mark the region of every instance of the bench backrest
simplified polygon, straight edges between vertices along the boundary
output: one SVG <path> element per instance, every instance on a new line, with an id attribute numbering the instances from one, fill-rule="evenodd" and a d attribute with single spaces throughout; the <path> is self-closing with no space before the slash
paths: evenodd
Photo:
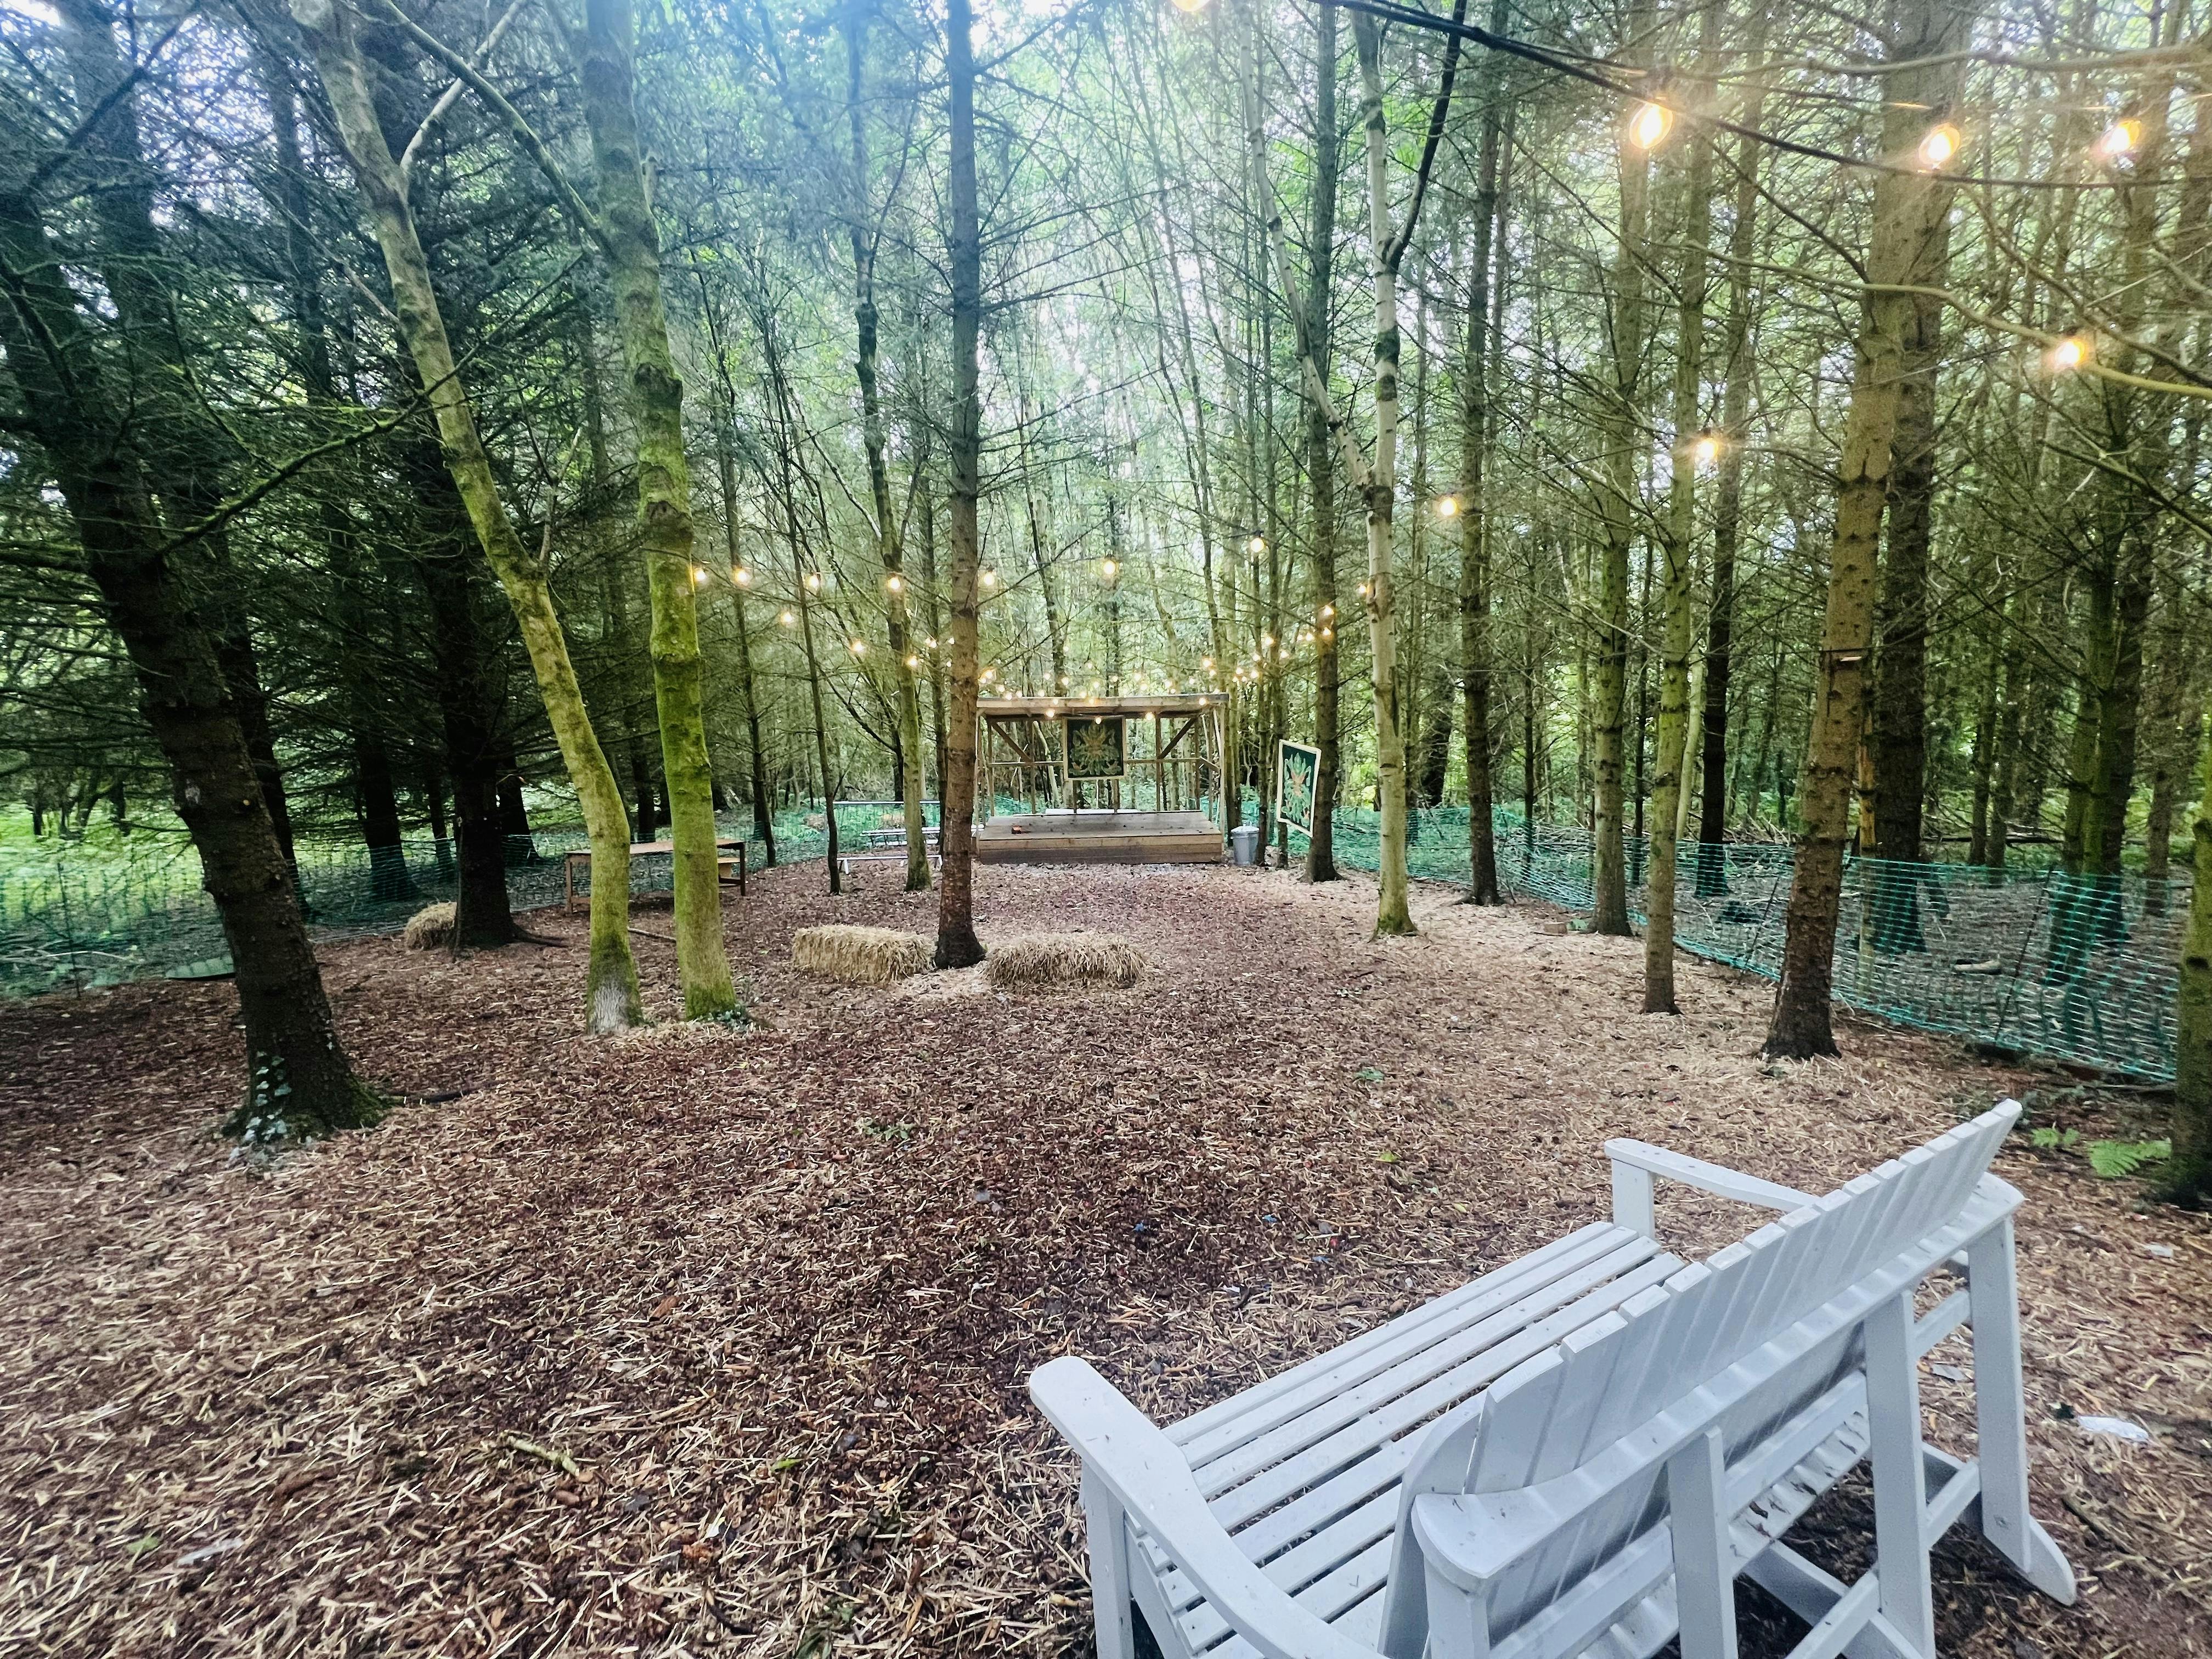
<path id="1" fill-rule="evenodd" d="M 1579 1469 L 1959 1217 L 2021 1109 L 2009 1101 L 1771 1224 L 1644 1292 L 1524 1364 L 1432 1426 L 1409 1472 L 1401 1528 L 1420 1492 L 1502 1493 L 1553 1480 Z M 1490 1603 L 1493 1635 L 1510 1629 L 1655 1522 L 1664 1510 L 1660 1466 L 1647 1462 L 1576 1527 L 1534 1552 L 1494 1586 Z M 1857 1330 L 1848 1325 L 1808 1351 L 1729 1408 L 1718 1422 L 1731 1457 L 1823 1393 L 1858 1362 Z"/>

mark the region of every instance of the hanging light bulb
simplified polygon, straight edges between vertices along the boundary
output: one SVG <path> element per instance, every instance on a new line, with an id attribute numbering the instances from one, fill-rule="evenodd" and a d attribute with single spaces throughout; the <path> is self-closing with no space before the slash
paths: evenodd
<path id="1" fill-rule="evenodd" d="M 925 639 L 925 647 L 933 651 L 939 647 L 939 641 L 933 636 L 930 636 Z"/>
<path id="2" fill-rule="evenodd" d="M 2138 123 L 2130 118 L 2121 118 L 2107 126 L 2094 145 L 2094 151 L 2098 159 L 2107 166 L 2115 165 L 2132 156 L 2141 139 L 2141 130 Z"/>
<path id="3" fill-rule="evenodd" d="M 1962 142 L 1961 133 L 1955 125 L 1945 123 L 1930 129 L 1921 140 L 1916 152 L 1921 167 L 1931 171 L 1938 171 L 1947 167 L 1956 156 Z"/>
<path id="4" fill-rule="evenodd" d="M 2092 343 L 2086 334 L 2075 334 L 2065 337 L 2051 347 L 2045 355 L 2046 368 L 2052 374 L 2069 373 L 2081 368 L 2092 355 Z"/>
<path id="5" fill-rule="evenodd" d="M 695 566 L 693 569 L 693 577 L 696 585 L 704 585 L 708 579 L 708 573 L 704 568 Z"/>
<path id="6" fill-rule="evenodd" d="M 732 580 L 738 586 L 749 586 L 752 580 L 751 573 L 746 567 L 738 566 L 732 569 Z"/>
<path id="7" fill-rule="evenodd" d="M 997 580 L 995 571 L 987 568 L 980 573 L 979 579 L 981 585 L 986 588 L 993 587 Z"/>
<path id="8" fill-rule="evenodd" d="M 1700 434 L 1692 444 L 1692 458 L 1698 465 L 1711 465 L 1717 457 L 1721 447 L 1718 436 L 1710 432 Z"/>
<path id="9" fill-rule="evenodd" d="M 1334 618 L 1334 607 L 1333 604 L 1326 604 L 1322 608 L 1320 614 L 1323 619 Z"/>
<path id="10" fill-rule="evenodd" d="M 1455 516 L 1459 510 L 1459 503 L 1455 495 L 1447 495 L 1437 500 L 1435 509 L 1438 517 L 1447 519 Z"/>
<path id="11" fill-rule="evenodd" d="M 795 625 L 797 618 L 792 611 L 786 609 L 781 612 L 778 619 L 781 625 L 787 628 Z"/>
<path id="12" fill-rule="evenodd" d="M 1181 10 L 1188 14 L 1194 15 L 1204 9 L 1209 0 L 1174 0 L 1174 3 Z"/>
<path id="13" fill-rule="evenodd" d="M 1102 562 L 1102 573 L 1106 580 L 1112 580 L 1118 574 L 1118 564 L 1114 559 L 1109 558 Z"/>
<path id="14" fill-rule="evenodd" d="M 1255 555 L 1262 553 L 1266 550 L 1267 544 L 1264 538 L 1255 534 L 1250 539 L 1249 544 L 1249 551 Z"/>
<path id="15" fill-rule="evenodd" d="M 866 648 L 865 641 L 855 637 L 848 642 L 849 648 L 853 654 L 857 657 L 864 655 Z"/>
<path id="16" fill-rule="evenodd" d="M 910 654 L 906 660 L 906 666 L 910 670 L 918 669 L 921 665 L 921 660 L 918 655 Z"/>
<path id="17" fill-rule="evenodd" d="M 1627 130 L 1628 139 L 1637 149 L 1647 150 L 1653 149 L 1665 138 L 1672 126 L 1673 112 L 1657 103 L 1647 101 L 1638 106 L 1630 117 Z"/>
<path id="18" fill-rule="evenodd" d="M 1325 641 L 1332 641 L 1334 636 L 1333 629 L 1325 627 L 1321 631 L 1321 638 Z"/>
<path id="19" fill-rule="evenodd" d="M 822 583 L 821 575 L 816 572 L 809 572 L 805 578 L 805 585 L 809 591 L 819 592 Z"/>
<path id="20" fill-rule="evenodd" d="M 1209 672 L 1214 669 L 1214 660 L 1210 657 L 1204 657 L 1201 660 L 1201 668 Z"/>
<path id="21" fill-rule="evenodd" d="M 1370 597 L 1370 588 L 1367 583 L 1363 582 L 1358 585 L 1358 592 L 1359 596 L 1363 599 Z"/>
<path id="22" fill-rule="evenodd" d="M 896 593 L 902 592 L 903 589 L 902 578 L 897 574 L 892 574 L 886 579 L 886 586 L 890 592 Z"/>

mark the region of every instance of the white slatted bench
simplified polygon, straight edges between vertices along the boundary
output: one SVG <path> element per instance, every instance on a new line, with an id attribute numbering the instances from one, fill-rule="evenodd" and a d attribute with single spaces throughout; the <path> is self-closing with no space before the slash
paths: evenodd
<path id="1" fill-rule="evenodd" d="M 1747 1574 L 1813 1625 L 1791 1659 L 1935 1655 L 1928 1551 L 1953 1524 L 1969 1520 L 2028 1581 L 2063 1603 L 2075 1595 L 2071 1568 L 2030 1512 L 2011 1220 L 2021 1197 L 1986 1168 L 2021 1110 L 2010 1101 L 1820 1199 L 1635 1141 L 1613 1141 L 1614 1220 L 1589 1226 L 1294 1369 L 1162 1431 L 1079 1358 L 1054 1359 L 1030 1379 L 1034 1401 L 1079 1453 L 1101 1659 L 1131 1659 L 1134 1603 L 1170 1659 L 1646 1659 L 1679 1633 L 1684 1659 L 1733 1659 L 1735 1577 Z M 1807 1509 L 1864 1457 L 1873 1467 L 1877 1565 L 1847 1587 L 1778 1540 Z M 1923 1443 L 1917 1394 L 1919 1357 L 1965 1322 L 1972 1326 L 1978 1459 L 1962 1463 Z M 1696 1264 L 1663 1251 L 1652 1234 L 1655 1177 L 1781 1212 L 1781 1218 Z M 1966 1285 L 1917 1317 L 1915 1293 L 1931 1274 L 1948 1272 Z"/>

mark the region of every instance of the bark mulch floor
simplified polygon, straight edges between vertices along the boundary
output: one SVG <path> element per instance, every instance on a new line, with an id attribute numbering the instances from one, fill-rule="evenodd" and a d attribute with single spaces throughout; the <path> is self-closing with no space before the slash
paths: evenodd
<path id="1" fill-rule="evenodd" d="M 325 954 L 346 1040 L 364 1070 L 413 1098 L 379 1128 L 251 1170 L 210 1135 L 241 1068 L 228 987 L 158 984 L 0 1008 L 0 1654 L 714 1653 L 776 1656 L 1086 1652 L 1089 1613 L 1071 1462 L 1026 1402 L 1021 1379 L 1054 1353 L 1082 1352 L 1159 1417 L 1179 1415 L 1607 1212 L 1606 1136 L 1628 1133 L 1820 1190 L 2007 1093 L 2036 1090 L 2040 1121 L 2129 1133 L 2139 1097 L 2086 1095 L 2059 1076 L 1980 1064 L 1936 1042 L 1854 1026 L 1842 1063 L 1761 1065 L 1766 986 L 1690 965 L 1680 1021 L 1638 1015 L 1639 945 L 1577 935 L 1540 908 L 1478 912 L 1420 893 L 1421 939 L 1370 944 L 1371 888 L 1221 869 L 987 869 L 978 873 L 984 936 L 1079 925 L 1132 935 L 1159 964 L 1145 986 L 1089 1000 L 1003 1000 L 963 976 L 885 991 L 820 987 L 787 968 L 793 928 L 836 918 L 928 929 L 934 906 L 871 866 L 857 896 L 824 897 L 818 865 L 769 873 L 729 918 L 732 950 L 765 1030 L 667 1027 L 611 1042 L 578 1035 L 578 925 L 540 918 L 565 943 L 456 960 L 363 941 Z M 2084 1577 L 2072 1611 L 2022 1595 L 1978 1543 L 1947 1543 L 1938 1561 L 1942 1651 L 2002 1658 L 2212 1652 L 2212 1434 L 2207 1297 L 2212 1230 L 2021 1139 L 1998 1164 L 2030 1196 L 2021 1237 L 2037 1506 Z M 1924 1399 L 1939 1437 L 1971 1421 L 1949 1349 L 1931 1355 Z M 1810 1517 L 1811 1548 L 1841 1559 L 1858 1545 L 1848 1491 Z M 1745 1218 L 1662 1203 L 1662 1227 L 1709 1243 Z M 2088 1437 L 2059 1407 L 2147 1425 L 2148 1447 Z M 640 937 L 654 1001 L 671 1000 L 670 945 Z M 1754 1648 L 1793 1633 L 1745 1590 Z"/>

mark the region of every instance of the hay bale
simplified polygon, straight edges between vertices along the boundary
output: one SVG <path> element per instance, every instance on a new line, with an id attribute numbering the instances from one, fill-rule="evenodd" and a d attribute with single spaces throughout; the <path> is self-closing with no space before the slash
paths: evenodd
<path id="1" fill-rule="evenodd" d="M 882 812 L 878 816 L 878 828 L 893 829 L 903 830 L 905 823 L 903 811 Z"/>
<path id="2" fill-rule="evenodd" d="M 457 908 L 455 902 L 447 902 L 427 906 L 410 917 L 405 925 L 403 935 L 404 947 L 413 951 L 451 946 L 454 939 Z"/>
<path id="3" fill-rule="evenodd" d="M 857 984 L 883 984 L 924 972 L 931 965 L 934 943 L 926 936 L 891 929 L 847 924 L 833 924 L 800 929 L 793 937 L 793 960 L 796 967 Z"/>
<path id="4" fill-rule="evenodd" d="M 1090 933 L 1020 935 L 991 947 L 983 968 L 992 987 L 1011 992 L 1082 988 L 1121 988 L 1135 985 L 1152 967 L 1147 957 L 1133 942 L 1116 935 Z"/>

